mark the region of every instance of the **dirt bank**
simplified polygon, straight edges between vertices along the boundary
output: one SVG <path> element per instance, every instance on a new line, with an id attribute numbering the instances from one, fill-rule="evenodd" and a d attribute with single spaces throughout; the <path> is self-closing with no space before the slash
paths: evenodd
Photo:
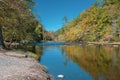
<path id="1" fill-rule="evenodd" d="M 40 65 L 37 61 L 32 58 L 27 58 L 23 57 L 26 55 L 15 52 L 11 51 L 7 52 L 9 51 L 0 51 L 0 80 L 53 80 L 49 78 L 52 77 L 44 71 L 43 66 Z"/>

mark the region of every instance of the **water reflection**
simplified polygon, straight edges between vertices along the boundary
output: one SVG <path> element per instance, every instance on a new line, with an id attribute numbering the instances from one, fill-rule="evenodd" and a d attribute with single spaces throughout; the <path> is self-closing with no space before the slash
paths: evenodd
<path id="1" fill-rule="evenodd" d="M 34 53 L 39 54 L 39 55 L 41 57 L 41 56 L 46 56 L 46 57 L 43 57 L 47 59 L 42 59 L 45 60 L 46 63 L 45 63 L 46 66 L 51 68 L 50 68 L 52 71 L 50 71 L 52 73 L 52 71 L 56 71 L 54 72 L 55 73 L 55 75 L 58 74 L 58 71 L 60 71 L 60 70 L 55 69 L 57 65 L 57 67 L 62 67 L 61 69 L 61 71 L 65 71 L 65 70 L 63 70 L 63 68 L 69 68 L 69 65 L 72 67 L 70 69 L 72 69 L 73 65 L 75 65 L 69 61 L 72 61 L 78 65 L 80 69 L 83 69 L 86 72 L 90 73 L 90 75 L 94 78 L 94 80 L 120 80 L 120 47 L 113 47 L 113 46 L 100 46 L 100 45 L 92 45 L 92 46 L 75 46 L 75 45 L 67 45 L 65 46 L 65 45 L 61 45 L 61 46 L 60 45 L 57 45 L 57 46 L 54 45 L 54 47 L 49 45 L 49 46 L 39 46 L 39 45 L 38 46 L 32 46 L 32 47 L 31 46 L 28 46 L 30 50 L 31 49 L 31 51 L 33 51 Z M 77 68 L 75 72 L 77 72 L 78 75 L 80 73 L 83 74 L 81 73 L 82 71 L 81 72 L 78 72 L 78 69 Z M 46 53 L 49 53 L 53 55 L 50 55 Z M 56 62 L 59 61 L 59 65 Z M 53 65 L 50 64 L 54 64 L 54 68 L 52 68 L 53 67 Z M 51 58 L 51 57 L 48 56 L 55 56 Z M 63 67 L 63 65 L 68 67 Z M 76 78 L 77 74 L 73 80 Z M 66 80 L 69 79 L 69 77 L 68 78 L 66 78 Z M 53 60 L 51 59 L 55 59 L 56 61 Z M 47 54 L 47 55 L 44 55 L 44 54 Z M 65 58 L 62 58 L 62 57 L 65 57 Z M 50 58 L 52 61 L 50 61 Z M 60 60 L 57 60 L 57 59 L 60 59 Z M 52 61 L 55 63 L 52 63 Z M 61 64 L 63 62 L 63 65 Z M 78 76 L 78 78 L 81 76 Z M 57 55 L 58 53 L 59 55 Z M 47 60 L 48 62 L 46 62 Z M 74 68 L 73 70 L 75 70 Z M 67 72 L 65 72 L 67 74 Z M 87 80 L 89 80 L 88 78 Z M 56 58 L 53 58 L 56 57 Z M 60 63 L 61 60 L 61 63 Z M 72 80 L 72 78 L 71 79 Z"/>
<path id="2" fill-rule="evenodd" d="M 44 48 L 45 47 L 40 46 L 42 47 L 35 45 L 27 45 L 25 49 L 27 49 L 24 51 L 28 51 L 32 52 L 38 56 L 37 59 L 38 59 L 38 61 L 43 54 L 43 52 L 42 52 Z"/>
<path id="3" fill-rule="evenodd" d="M 86 71 L 90 73 L 94 78 L 96 80 L 119 80 L 120 78 L 120 47 L 116 47 L 104 46 L 64 46 L 63 49 L 65 50 L 66 54 L 67 57 L 72 60 L 76 63 L 82 68 Z"/>

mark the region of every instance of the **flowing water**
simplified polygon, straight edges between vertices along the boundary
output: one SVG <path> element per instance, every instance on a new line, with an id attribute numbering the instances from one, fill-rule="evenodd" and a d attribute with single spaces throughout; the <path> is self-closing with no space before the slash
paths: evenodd
<path id="1" fill-rule="evenodd" d="M 78 45 L 67 45 L 63 43 L 55 42 L 48 42 L 44 43 L 37 43 L 35 47 L 34 48 L 36 53 L 40 54 L 41 56 L 39 60 L 40 64 L 45 65 L 48 72 L 49 73 L 54 77 L 54 80 L 120 80 L 120 48 L 119 46 L 105 45 L 107 46 L 93 45 L 88 45 L 84 46 Z M 65 76 L 63 78 L 59 78 L 56 76 L 60 75 L 60 74 Z"/>

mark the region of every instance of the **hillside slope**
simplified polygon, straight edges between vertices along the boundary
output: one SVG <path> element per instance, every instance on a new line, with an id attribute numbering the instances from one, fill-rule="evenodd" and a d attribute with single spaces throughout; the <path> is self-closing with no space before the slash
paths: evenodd
<path id="1" fill-rule="evenodd" d="M 64 26 L 56 32 L 57 36 L 57 40 L 62 41 L 68 41 L 70 42 L 75 41 L 79 41 L 77 42 L 82 41 L 120 41 L 120 0 L 97 0 L 89 9 L 82 12 L 78 17 L 74 19 L 70 22 Z"/>

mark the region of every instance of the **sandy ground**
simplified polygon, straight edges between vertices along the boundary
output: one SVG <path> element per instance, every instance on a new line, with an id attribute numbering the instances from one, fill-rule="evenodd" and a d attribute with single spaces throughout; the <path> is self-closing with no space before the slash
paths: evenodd
<path id="1" fill-rule="evenodd" d="M 27 58 L 23 57 L 26 55 L 18 53 L 17 52 L 9 51 L 10 52 L 6 51 L 0 51 L 0 80 L 53 80 L 48 78 L 50 78 L 50 75 L 46 73 L 43 69 L 43 68 L 37 61 L 32 58 Z"/>

